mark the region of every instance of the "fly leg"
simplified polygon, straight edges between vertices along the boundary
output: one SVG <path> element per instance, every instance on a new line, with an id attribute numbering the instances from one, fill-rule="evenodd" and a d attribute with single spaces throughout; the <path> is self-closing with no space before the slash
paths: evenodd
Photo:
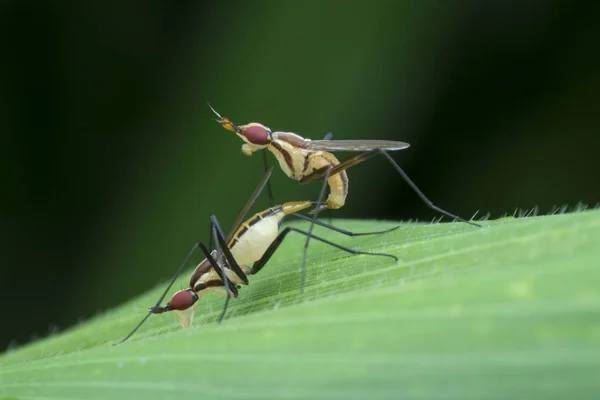
<path id="1" fill-rule="evenodd" d="M 246 276 L 237 262 L 233 256 L 229 247 L 226 241 L 225 236 L 221 227 L 215 215 L 211 215 L 211 222 L 212 230 L 215 241 L 221 249 L 226 259 L 228 267 L 246 284 L 248 284 L 248 280 Z"/>
<path id="2" fill-rule="evenodd" d="M 269 203 L 269 207 L 273 207 L 276 204 L 274 198 L 272 187 L 270 181 L 268 181 L 266 185 L 267 185 L 267 190 Z M 265 172 L 269 171 L 269 165 L 266 151 L 263 151 L 263 161 Z"/>
<path id="3" fill-rule="evenodd" d="M 306 183 L 323 179 L 327 182 L 328 177 L 334 175 L 363 162 L 372 157 L 379 154 L 383 155 L 392 165 L 394 168 L 425 204 L 431 209 L 455 220 L 457 220 L 474 226 L 481 227 L 481 225 L 464 219 L 440 208 L 433 204 L 422 192 L 395 161 L 387 152 L 381 149 L 373 149 L 353 157 L 331 168 L 322 168 L 305 177 L 302 183 Z"/>
<path id="4" fill-rule="evenodd" d="M 261 180 L 238 215 L 232 227 L 234 227 L 226 238 L 227 243 L 231 238 L 231 237 L 235 232 L 238 227 L 243 223 L 249 211 L 264 188 L 268 183 L 274 167 L 269 167 L 265 172 Z M 212 245 L 208 247 L 213 249 Z M 211 234 L 211 241 L 212 239 L 212 233 Z M 210 231 L 212 232 L 212 226 Z"/>
<path id="5" fill-rule="evenodd" d="M 229 281 L 224 271 L 219 264 L 214 258 L 208 249 L 201 243 L 198 243 L 199 247 L 203 253 L 205 257 L 209 262 L 211 266 L 217 273 L 220 276 L 224 283 L 226 290 L 229 289 L 230 292 L 234 294 L 235 297 L 237 297 L 238 293 L 237 287 L 233 283 Z M 225 285 L 225 282 L 227 282 L 227 285 Z"/>
<path id="6" fill-rule="evenodd" d="M 332 224 L 332 213 L 331 209 L 328 208 L 327 211 L 327 216 L 330 227 Z M 331 132 L 329 132 L 324 136 L 323 140 L 331 140 L 333 137 L 333 133 Z"/>
<path id="7" fill-rule="evenodd" d="M 218 262 L 213 258 L 208 249 L 204 245 L 200 243 L 200 247 L 204 254 L 206 258 L 221 278 L 223 282 L 225 288 L 226 294 L 226 301 L 222 312 L 218 320 L 219 325 L 220 324 L 225 315 L 230 298 L 232 292 L 236 298 L 238 294 L 237 287 L 228 279 L 224 270 L 225 266 L 224 266 L 220 250 L 217 248 L 217 254 Z M 223 265 L 222 269 L 219 265 Z"/>
<path id="8" fill-rule="evenodd" d="M 175 282 L 187 264 L 196 249 L 204 247 L 201 242 L 197 242 L 190 250 L 181 264 L 165 290 L 158 300 L 154 306 L 150 308 L 149 312 L 147 314 L 137 326 L 125 337 L 118 342 L 113 345 L 121 344 L 130 338 L 143 324 L 154 312 L 162 307 L 160 305 Z"/>
<path id="9" fill-rule="evenodd" d="M 211 215 L 211 227 L 213 239 L 217 246 L 217 255 L 220 266 L 221 264 L 225 268 L 229 267 L 245 284 L 248 284 L 248 279 L 233 256 L 226 240 L 222 229 L 215 215 Z M 230 283 L 224 270 L 221 276 L 225 285 L 227 298 L 222 312 L 218 320 L 220 324 L 225 315 L 231 295 L 230 294 Z M 222 255 L 224 255 L 227 262 L 227 264 L 223 263 Z M 236 295 L 237 293 L 237 287 L 236 289 Z"/>
<path id="10" fill-rule="evenodd" d="M 387 233 L 397 230 L 401 226 L 399 225 L 385 230 L 369 232 L 353 232 L 340 228 L 334 226 L 330 224 L 322 222 L 318 220 L 315 220 L 314 223 L 315 224 L 326 228 L 342 234 L 353 237 L 360 236 L 375 235 Z M 288 215 L 291 215 L 295 217 L 306 221 L 313 222 L 313 218 L 297 213 L 292 213 Z"/>
<path id="11" fill-rule="evenodd" d="M 302 265 L 301 266 L 301 275 L 300 294 L 303 294 L 306 271 L 307 259 L 308 247 L 314 226 L 317 220 L 318 214 L 324 201 L 325 196 L 327 189 L 329 176 L 332 169 L 331 167 L 327 167 L 325 173 L 322 187 L 315 207 L 313 213 L 309 229 L 306 236 L 306 240 L 304 245 Z"/>
<path id="12" fill-rule="evenodd" d="M 331 246 L 351 254 L 356 255 L 360 254 L 365 255 L 388 257 L 398 261 L 397 257 L 391 254 L 371 252 L 367 252 L 356 250 L 340 245 L 328 240 L 312 234 L 306 231 L 293 227 L 286 227 L 280 232 L 276 238 L 267 249 L 261 258 L 253 264 L 253 267 L 247 272 L 253 275 L 259 272 L 269 260 L 277 249 L 281 244 L 289 232 L 296 232 L 327 244 Z"/>

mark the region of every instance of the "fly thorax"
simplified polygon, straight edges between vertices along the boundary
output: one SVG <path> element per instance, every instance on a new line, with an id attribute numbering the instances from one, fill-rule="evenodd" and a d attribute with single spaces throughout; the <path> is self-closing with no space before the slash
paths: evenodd
<path id="1" fill-rule="evenodd" d="M 308 157 L 310 153 L 302 147 L 298 147 L 289 142 L 273 138 L 271 143 L 268 148 L 272 152 L 279 162 L 281 169 L 285 172 L 287 176 L 295 180 L 301 180 L 304 176 L 303 172 L 306 165 Z"/>
<path id="2" fill-rule="evenodd" d="M 288 143 L 292 146 L 299 149 L 302 148 L 306 148 L 311 143 L 310 139 L 306 139 L 297 134 L 290 132 L 273 132 L 271 137 L 280 141 Z"/>
<path id="3" fill-rule="evenodd" d="M 284 149 L 275 140 L 268 146 L 268 150 L 274 155 L 278 162 L 282 171 L 291 179 L 296 179 L 294 172 L 291 168 L 292 162 L 291 164 L 292 159 L 288 151 Z"/>

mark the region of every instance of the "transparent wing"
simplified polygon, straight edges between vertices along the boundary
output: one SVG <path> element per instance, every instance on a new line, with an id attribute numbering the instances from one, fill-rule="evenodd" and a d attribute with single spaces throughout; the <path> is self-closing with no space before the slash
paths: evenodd
<path id="1" fill-rule="evenodd" d="M 337 151 L 361 152 L 379 148 L 384 150 L 391 151 L 402 150 L 411 146 L 407 143 L 399 141 L 373 140 L 312 140 L 306 149 L 312 150 Z"/>

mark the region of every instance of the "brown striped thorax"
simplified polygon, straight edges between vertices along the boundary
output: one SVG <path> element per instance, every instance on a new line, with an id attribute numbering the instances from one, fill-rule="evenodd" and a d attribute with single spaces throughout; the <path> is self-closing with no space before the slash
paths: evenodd
<path id="1" fill-rule="evenodd" d="M 355 166 L 376 155 L 384 156 L 396 171 L 429 208 L 454 219 L 476 226 L 480 226 L 442 209 L 436 206 L 423 194 L 402 169 L 387 152 L 401 150 L 408 148 L 409 144 L 405 142 L 384 140 L 331 140 L 330 136 L 322 140 L 313 140 L 304 138 L 292 132 L 273 132 L 267 126 L 255 122 L 244 125 L 237 126 L 230 120 L 221 116 L 211 107 L 213 111 L 219 118 L 215 120 L 226 129 L 234 132 L 244 141 L 242 152 L 247 155 L 251 155 L 256 151 L 266 149 L 276 157 L 281 168 L 288 177 L 300 183 L 308 183 L 326 179 L 329 187 L 329 194 L 325 202 L 321 197 L 314 212 L 315 217 L 322 208 L 338 209 L 344 206 L 348 191 L 349 183 L 346 171 L 349 167 Z M 342 163 L 331 153 L 337 151 L 362 153 L 348 159 Z"/>

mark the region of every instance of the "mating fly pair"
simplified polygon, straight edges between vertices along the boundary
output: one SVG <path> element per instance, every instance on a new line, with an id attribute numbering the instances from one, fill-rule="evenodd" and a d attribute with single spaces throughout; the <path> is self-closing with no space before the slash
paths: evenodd
<path id="1" fill-rule="evenodd" d="M 196 243 L 189 252 L 163 294 L 143 319 L 119 344 L 130 338 L 151 315 L 174 311 L 177 315 L 183 328 L 191 327 L 195 310 L 199 303 L 200 298 L 209 293 L 221 294 L 227 297 L 219 322 L 224 318 L 231 296 L 238 298 L 238 290 L 249 283 L 247 276 L 257 274 L 274 254 L 288 233 L 296 232 L 352 254 L 388 257 L 397 261 L 397 257 L 389 254 L 359 251 L 342 246 L 303 230 L 293 227 L 286 227 L 279 231 L 280 225 L 284 217 L 290 215 L 305 219 L 299 212 L 315 205 L 313 201 L 288 202 L 267 209 L 246 220 L 247 214 L 268 181 L 273 170 L 272 166 L 265 172 L 264 176 L 241 211 L 227 236 L 225 235 L 216 217 L 211 215 L 211 231 L 208 248 L 201 242 Z M 176 292 L 165 306 L 160 305 L 197 248 L 200 249 L 206 258 L 197 266 L 191 276 L 188 288 Z M 399 227 L 377 232 L 355 233 L 328 225 L 316 220 L 317 224 L 348 236 L 360 236 L 387 233 Z"/>
<path id="2" fill-rule="evenodd" d="M 244 221 L 249 210 L 264 187 L 268 185 L 270 203 L 274 203 L 269 181 L 272 170 L 268 165 L 264 151 L 265 175 L 240 213 L 229 234 L 225 235 L 216 217 L 211 215 L 211 234 L 208 248 L 199 242 L 194 245 L 165 291 L 143 320 L 120 343 L 132 336 L 150 315 L 173 311 L 177 314 L 184 329 L 191 325 L 198 300 L 207 293 L 218 293 L 227 297 L 219 322 L 223 319 L 231 296 L 237 297 L 240 285 L 248 285 L 247 275 L 257 274 L 266 264 L 288 233 L 294 231 L 306 236 L 301 274 L 301 293 L 304 285 L 308 245 L 311 238 L 350 253 L 397 258 L 388 254 L 356 251 L 311 234 L 315 224 L 320 225 L 349 236 L 355 236 L 385 233 L 398 228 L 378 232 L 354 233 L 331 226 L 317 220 L 318 213 L 323 209 L 339 209 L 344 205 L 348 192 L 348 178 L 346 170 L 378 154 L 383 155 L 429 208 L 449 217 L 476 226 L 480 225 L 461 218 L 434 205 L 418 188 L 387 152 L 405 149 L 410 145 L 399 141 L 340 140 L 310 140 L 290 132 L 273 132 L 267 127 L 259 123 L 253 123 L 237 126 L 211 108 L 218 117 L 217 121 L 227 130 L 235 132 L 244 142 L 242 152 L 248 156 L 259 150 L 267 149 L 276 157 L 281 168 L 288 177 L 300 183 L 306 183 L 324 180 L 318 201 L 289 202 L 265 210 Z M 177 278 L 194 252 L 198 247 L 204 253 L 205 259 L 196 268 L 192 275 L 188 288 L 176 292 L 166 306 L 160 305 Z M 311 222 L 309 230 L 305 231 L 288 226 L 279 232 L 280 223 L 289 214 Z M 330 152 L 349 151 L 362 153 L 345 161 L 341 162 Z M 315 205 L 312 218 L 297 213 Z M 328 198 L 324 199 L 328 185 L 330 190 Z"/>
<path id="3" fill-rule="evenodd" d="M 346 170 L 351 167 L 357 165 L 378 154 L 384 156 L 388 161 L 428 207 L 450 218 L 479 227 L 476 223 L 463 219 L 436 206 L 424 195 L 395 161 L 387 152 L 408 149 L 409 143 L 397 141 L 371 140 L 331 140 L 331 134 L 326 135 L 325 140 L 313 140 L 304 138 L 292 132 L 274 132 L 265 125 L 254 122 L 238 126 L 227 118 L 223 117 L 208 104 L 217 117 L 216 121 L 226 129 L 235 133 L 244 141 L 242 152 L 249 156 L 260 150 L 268 150 L 275 156 L 282 170 L 291 179 L 302 184 L 323 180 L 322 188 L 311 219 L 304 217 L 312 222 L 307 233 L 312 233 L 319 212 L 324 209 L 339 209 L 344 205 L 348 192 L 348 178 Z M 307 235 L 304 251 L 301 274 L 301 293 L 304 285 L 308 246 L 311 236 Z M 331 152 L 362 152 L 342 163 Z M 274 203 L 270 183 L 268 189 L 271 204 Z M 262 152 L 266 170 L 268 166 L 266 152 Z M 323 198 L 329 185 L 329 194 L 327 200 Z"/>

